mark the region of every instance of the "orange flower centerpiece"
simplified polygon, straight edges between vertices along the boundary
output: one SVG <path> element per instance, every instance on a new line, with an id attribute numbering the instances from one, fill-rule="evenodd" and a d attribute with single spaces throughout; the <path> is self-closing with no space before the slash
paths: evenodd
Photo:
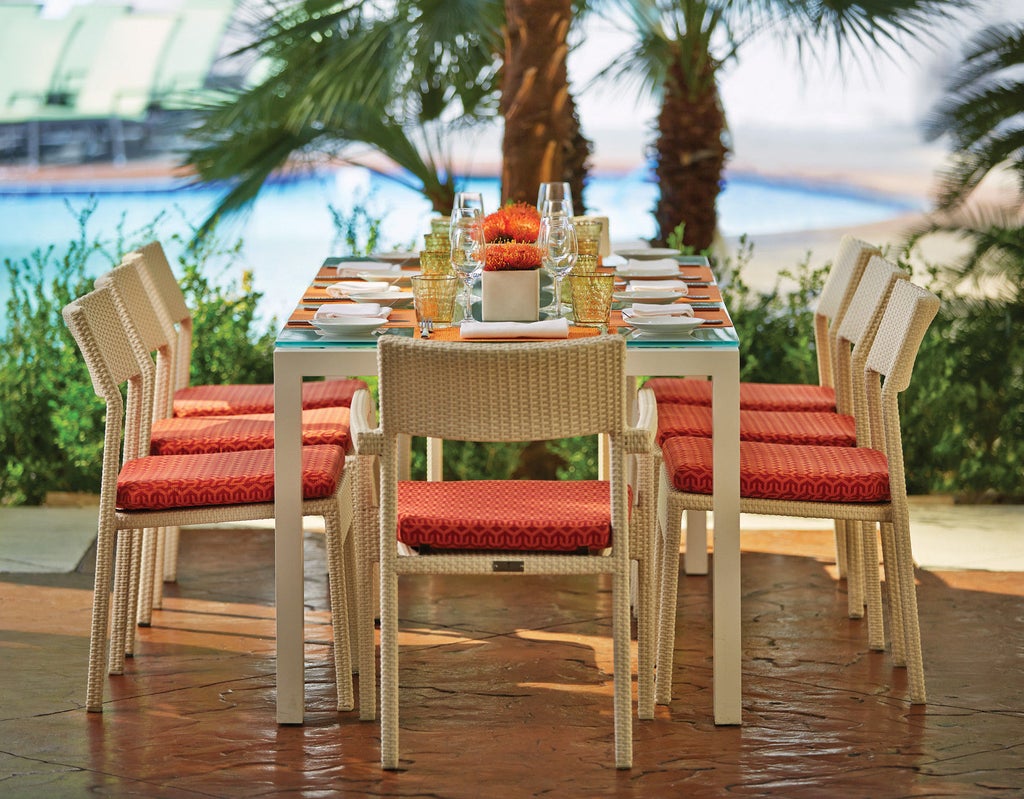
<path id="1" fill-rule="evenodd" d="M 482 320 L 487 321 L 536 321 L 539 317 L 539 301 L 541 253 L 535 243 L 539 233 L 540 216 L 536 209 L 524 203 L 506 205 L 485 218 L 484 226 L 487 243 L 482 282 Z"/>

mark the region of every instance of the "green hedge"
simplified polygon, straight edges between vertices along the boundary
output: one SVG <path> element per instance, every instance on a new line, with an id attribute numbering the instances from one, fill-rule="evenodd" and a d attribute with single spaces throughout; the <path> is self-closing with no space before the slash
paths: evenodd
<path id="1" fill-rule="evenodd" d="M 0 334 L 0 503 L 41 503 L 48 491 L 97 491 L 102 443 L 102 406 L 93 393 L 86 370 L 59 314 L 63 304 L 92 288 L 92 277 L 117 262 L 118 256 L 153 237 L 151 228 L 106 243 L 88 236 L 89 208 L 80 215 L 81 236 L 59 254 L 54 247 L 4 267 L 12 287 L 5 328 Z M 910 389 L 903 396 L 902 418 L 907 480 L 910 493 L 947 493 L 973 500 L 1024 500 L 1024 357 L 1022 292 L 1007 300 L 967 300 L 939 284 L 937 271 L 932 287 L 943 299 L 943 307 L 923 342 Z M 180 241 L 179 275 L 195 319 L 192 382 L 271 382 L 275 320 L 261 320 L 255 312 L 260 295 L 251 291 L 251 276 L 243 270 L 240 282 L 226 277 L 239 269 L 240 246 L 225 247 L 214 240 L 189 248 Z M 742 380 L 770 382 L 816 382 L 812 314 L 828 268 L 811 269 L 805 261 L 780 274 L 773 290 L 754 292 L 743 279 L 752 250 L 744 241 L 735 260 L 715 264 L 743 345 L 741 360 Z M 445 446 L 444 476 L 453 479 L 518 476 L 594 477 L 597 470 L 597 448 L 593 440 L 574 439 L 541 446 L 451 443 Z M 413 474 L 425 473 L 425 446 L 414 441 Z"/>

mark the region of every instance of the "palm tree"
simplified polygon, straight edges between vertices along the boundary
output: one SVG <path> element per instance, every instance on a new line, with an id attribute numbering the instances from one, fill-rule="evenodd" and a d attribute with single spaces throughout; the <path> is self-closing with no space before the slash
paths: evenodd
<path id="1" fill-rule="evenodd" d="M 661 191 L 655 212 L 661 244 L 678 226 L 684 224 L 683 243 L 700 250 L 710 247 L 718 225 L 715 204 L 722 182 L 722 173 L 728 150 L 725 138 L 727 127 L 717 81 L 721 68 L 737 57 L 743 45 L 759 35 L 768 34 L 793 43 L 802 55 L 812 43 L 833 40 L 839 49 L 861 49 L 888 44 L 899 46 L 901 37 L 921 34 L 934 22 L 970 5 L 956 0 L 833 0 L 829 2 L 789 0 L 618 0 L 635 29 L 635 46 L 626 62 L 607 71 L 619 77 L 639 76 L 643 87 L 661 100 L 657 124 L 655 171 Z"/>
<path id="2" fill-rule="evenodd" d="M 233 186 L 215 210 L 206 228 L 218 217 L 248 207 L 270 175 L 296 160 L 322 161 L 331 158 L 378 169 L 370 155 L 381 152 L 410 175 L 384 173 L 422 192 L 437 210 L 450 210 L 455 189 L 449 141 L 452 132 L 497 115 L 502 11 L 501 0 L 448 0 L 428 3 L 400 0 L 383 8 L 372 3 L 301 0 L 279 9 L 257 27 L 255 41 L 235 55 L 256 55 L 272 65 L 269 77 L 254 87 L 229 93 L 203 111 L 202 122 L 192 133 L 194 144 L 186 158 L 203 181 L 228 180 Z"/>
<path id="3" fill-rule="evenodd" d="M 270 76 L 256 86 L 228 94 L 205 110 L 186 158 L 203 181 L 226 180 L 232 186 L 202 229 L 207 230 L 219 217 L 248 207 L 272 173 L 298 161 L 332 159 L 379 170 L 376 154 L 383 154 L 405 172 L 379 172 L 424 194 L 437 212 L 449 211 L 456 188 L 450 146 L 452 134 L 498 117 L 502 66 L 506 75 L 545 75 L 535 90 L 521 92 L 519 101 L 503 103 L 502 110 L 510 109 L 508 159 L 518 165 L 530 163 L 528 138 L 518 132 L 537 121 L 529 106 L 558 121 L 550 126 L 558 140 L 557 157 L 539 179 L 532 169 L 510 169 L 506 197 L 524 200 L 540 180 L 569 179 L 581 196 L 589 145 L 581 133 L 572 98 L 567 91 L 565 69 L 549 77 L 536 63 L 520 65 L 520 59 L 546 59 L 551 53 L 506 45 L 505 9 L 502 0 L 397 0 L 393 3 L 348 2 L 340 5 L 336 0 L 296 0 L 256 25 L 254 42 L 235 55 L 257 56 L 274 65 Z M 509 1 L 514 20 L 508 38 L 560 37 L 563 47 L 569 20 L 568 1 L 555 20 L 546 2 Z M 546 103 L 539 85 L 560 98 L 560 104 Z M 529 193 L 521 187 L 532 180 Z"/>
<path id="4" fill-rule="evenodd" d="M 1024 196 L 1024 125 L 1020 119 L 1024 107 L 1024 78 L 1020 75 L 1024 65 L 1024 24 L 988 26 L 969 42 L 962 61 L 947 83 L 945 98 L 939 103 L 925 127 L 925 134 L 930 141 L 948 135 L 955 156 L 952 166 L 945 172 L 938 204 L 939 209 L 949 209 L 964 202 L 988 175 L 1003 168 L 1015 173 L 1019 191 Z"/>
<path id="5" fill-rule="evenodd" d="M 505 0 L 506 25 L 504 66 L 502 72 L 501 113 L 505 123 L 503 143 L 502 202 L 534 202 L 539 182 L 566 180 L 572 184 L 573 194 L 581 211 L 586 162 L 590 152 L 590 144 L 582 135 L 572 95 L 569 90 L 566 61 L 569 50 L 567 38 L 573 15 L 572 0 Z"/>

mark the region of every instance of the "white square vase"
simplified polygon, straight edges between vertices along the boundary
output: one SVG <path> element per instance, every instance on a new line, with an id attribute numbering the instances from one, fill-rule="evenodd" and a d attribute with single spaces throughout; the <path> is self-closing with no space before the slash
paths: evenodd
<path id="1" fill-rule="evenodd" d="M 539 269 L 527 270 L 487 271 L 482 272 L 482 321 L 537 321 L 539 317 L 539 296 L 540 284 Z"/>

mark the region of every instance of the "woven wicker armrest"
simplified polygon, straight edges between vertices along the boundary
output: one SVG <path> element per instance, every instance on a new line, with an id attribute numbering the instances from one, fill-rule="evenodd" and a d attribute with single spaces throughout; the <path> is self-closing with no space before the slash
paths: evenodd
<path id="1" fill-rule="evenodd" d="M 624 452 L 632 454 L 649 454 L 654 447 L 657 431 L 657 407 L 655 395 L 650 389 L 641 389 L 637 395 L 638 415 L 636 426 L 625 430 L 623 440 Z"/>
<path id="2" fill-rule="evenodd" d="M 350 429 L 351 437 L 357 455 L 380 455 L 383 447 L 383 439 L 382 434 L 376 423 L 376 410 L 372 397 L 367 390 L 359 390 L 354 394 L 351 405 L 350 420 Z"/>

